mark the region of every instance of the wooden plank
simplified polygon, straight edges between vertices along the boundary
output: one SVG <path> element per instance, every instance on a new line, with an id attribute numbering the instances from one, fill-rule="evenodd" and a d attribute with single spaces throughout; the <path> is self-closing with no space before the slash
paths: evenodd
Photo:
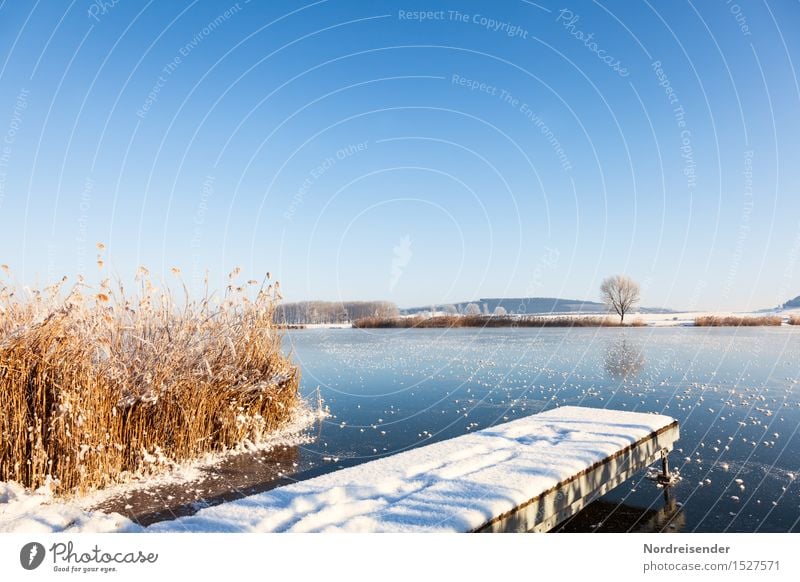
<path id="1" fill-rule="evenodd" d="M 552 529 L 581 510 L 587 505 L 630 478 L 639 471 L 660 460 L 663 454 L 668 454 L 679 437 L 679 423 L 675 422 L 660 429 L 564 481 L 514 509 L 495 518 L 473 531 L 480 532 L 545 532 Z"/>

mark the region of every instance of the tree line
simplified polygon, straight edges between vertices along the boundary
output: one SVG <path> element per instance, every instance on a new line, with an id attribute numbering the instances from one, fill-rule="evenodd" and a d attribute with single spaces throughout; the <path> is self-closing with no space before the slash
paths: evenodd
<path id="1" fill-rule="evenodd" d="M 306 301 L 301 302 L 278 304 L 274 316 L 276 323 L 290 325 L 347 323 L 361 318 L 378 317 L 385 318 L 398 317 L 400 313 L 396 304 L 388 301 L 348 301 L 340 302 L 318 301 Z"/>
<path id="2" fill-rule="evenodd" d="M 275 310 L 274 319 L 276 323 L 285 325 L 328 324 L 346 323 L 361 319 L 372 318 L 384 319 L 400 317 L 400 311 L 395 303 L 387 301 L 305 301 L 301 302 L 279 304 Z M 620 324 L 624 321 L 625 314 L 632 310 L 641 297 L 639 284 L 626 275 L 617 275 L 604 279 L 601 286 L 601 296 L 608 309 L 616 312 L 620 317 Z M 469 303 L 462 310 L 460 305 L 447 305 L 440 308 L 447 315 L 463 314 L 467 316 L 490 315 L 486 302 L 482 304 Z M 499 304 L 491 313 L 496 316 L 507 316 L 507 310 Z M 438 309 L 434 306 L 427 315 L 432 317 Z"/>

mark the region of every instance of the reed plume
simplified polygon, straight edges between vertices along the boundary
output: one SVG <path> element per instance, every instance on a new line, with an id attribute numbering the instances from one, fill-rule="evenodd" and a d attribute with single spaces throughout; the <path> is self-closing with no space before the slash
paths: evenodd
<path id="1" fill-rule="evenodd" d="M 280 352 L 281 336 L 272 321 L 280 286 L 251 281 L 236 286 L 237 268 L 231 275 L 224 297 L 191 300 L 184 284 L 182 301 L 176 301 L 170 289 L 159 289 L 143 266 L 137 273 L 137 292 L 128 295 L 122 284 L 103 280 L 97 289 L 89 287 L 81 278 L 67 290 L 65 279 L 44 289 L 20 290 L 10 277 L 10 270 L 3 264 L 7 282 L 0 281 L 0 481 L 15 481 L 33 489 L 52 479 L 60 493 L 104 487 L 130 475 L 157 471 L 161 464 L 195 458 L 207 452 L 222 451 L 247 441 L 258 442 L 287 421 L 298 401 L 299 369 Z"/>

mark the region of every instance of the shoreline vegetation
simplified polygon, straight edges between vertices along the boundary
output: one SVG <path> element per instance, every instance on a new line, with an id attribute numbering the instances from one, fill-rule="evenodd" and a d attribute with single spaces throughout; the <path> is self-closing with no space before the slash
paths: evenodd
<path id="1" fill-rule="evenodd" d="M 469 328 L 501 328 L 510 327 L 541 328 L 546 327 L 561 328 L 584 327 L 659 327 L 658 322 L 649 321 L 645 318 L 638 316 L 620 323 L 615 317 L 608 315 L 571 314 L 567 315 L 530 315 L 526 316 L 512 315 L 445 315 L 424 315 L 392 317 L 370 317 L 358 319 L 352 322 L 352 328 L 369 329 L 384 328 L 388 329 Z M 800 326 L 800 315 L 790 315 L 786 317 L 779 315 L 753 315 L 705 314 L 693 316 L 686 321 L 678 322 L 677 315 L 673 318 L 680 326 L 711 327 L 778 327 L 783 325 Z M 298 325 L 283 327 L 286 329 L 304 329 L 311 326 Z"/>
<path id="2" fill-rule="evenodd" d="M 419 316 L 392 318 L 370 317 L 353 321 L 353 327 L 362 329 L 373 328 L 433 328 L 524 327 L 530 328 L 549 327 L 640 327 L 645 325 L 641 319 L 634 319 L 630 322 L 620 323 L 616 318 L 609 316 L 509 316 L 487 315 L 438 315 L 430 317 Z"/>
<path id="3" fill-rule="evenodd" d="M 703 315 L 695 318 L 694 325 L 700 327 L 739 327 L 762 326 L 781 326 L 783 322 L 783 317 L 776 315 L 750 316 L 735 316 Z M 793 317 L 789 317 L 789 323 L 792 324 Z"/>
<path id="4" fill-rule="evenodd" d="M 275 322 L 289 329 L 298 329 L 297 326 L 346 324 L 353 320 L 369 317 L 400 317 L 400 311 L 394 303 L 387 301 L 302 301 L 291 303 L 281 303 L 276 306 L 274 313 Z"/>
<path id="5" fill-rule="evenodd" d="M 47 484 L 57 493 L 73 493 L 102 488 L 125 480 L 129 476 L 151 475 L 173 464 L 250 443 L 257 444 L 289 422 L 299 402 L 299 369 L 281 351 L 281 335 L 274 322 L 274 311 L 280 296 L 279 285 L 266 280 L 237 284 L 239 269 L 232 271 L 224 296 L 192 300 L 183 284 L 184 301 L 176 302 L 170 289 L 157 289 L 143 267 L 137 274 L 138 289 L 130 295 L 120 283 L 113 287 L 107 278 L 95 289 L 81 280 L 62 292 L 66 279 L 41 290 L 20 289 L 4 264 L 0 279 L 0 441 L 0 482 L 14 481 L 32 490 Z M 180 270 L 172 270 L 180 281 Z"/>

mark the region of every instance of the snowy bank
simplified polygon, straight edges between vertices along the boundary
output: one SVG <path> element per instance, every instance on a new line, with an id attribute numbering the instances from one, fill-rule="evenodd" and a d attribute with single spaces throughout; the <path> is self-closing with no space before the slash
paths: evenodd
<path id="1" fill-rule="evenodd" d="M 99 533 L 122 531 L 141 531 L 143 529 L 119 514 L 108 514 L 101 512 L 84 510 L 77 503 L 59 502 L 54 498 L 48 486 L 43 486 L 32 493 L 15 483 L 0 483 L 0 532 L 7 533 L 94 532 Z"/>
<path id="2" fill-rule="evenodd" d="M 155 475 L 129 475 L 131 481 L 80 496 L 67 498 L 54 496 L 50 482 L 34 491 L 28 490 L 16 483 L 0 483 L 0 533 L 90 532 L 95 533 L 145 531 L 141 527 L 120 514 L 97 511 L 91 508 L 113 497 L 123 496 L 127 493 L 162 485 L 187 483 L 196 480 L 204 469 L 211 469 L 228 456 L 257 451 L 267 451 L 274 448 L 300 445 L 310 442 L 311 438 L 307 433 L 307 429 L 326 415 L 325 411 L 302 404 L 294 411 L 290 422 L 257 442 L 244 442 L 228 451 L 219 453 L 209 453 L 196 460 L 164 466 L 162 472 Z"/>

